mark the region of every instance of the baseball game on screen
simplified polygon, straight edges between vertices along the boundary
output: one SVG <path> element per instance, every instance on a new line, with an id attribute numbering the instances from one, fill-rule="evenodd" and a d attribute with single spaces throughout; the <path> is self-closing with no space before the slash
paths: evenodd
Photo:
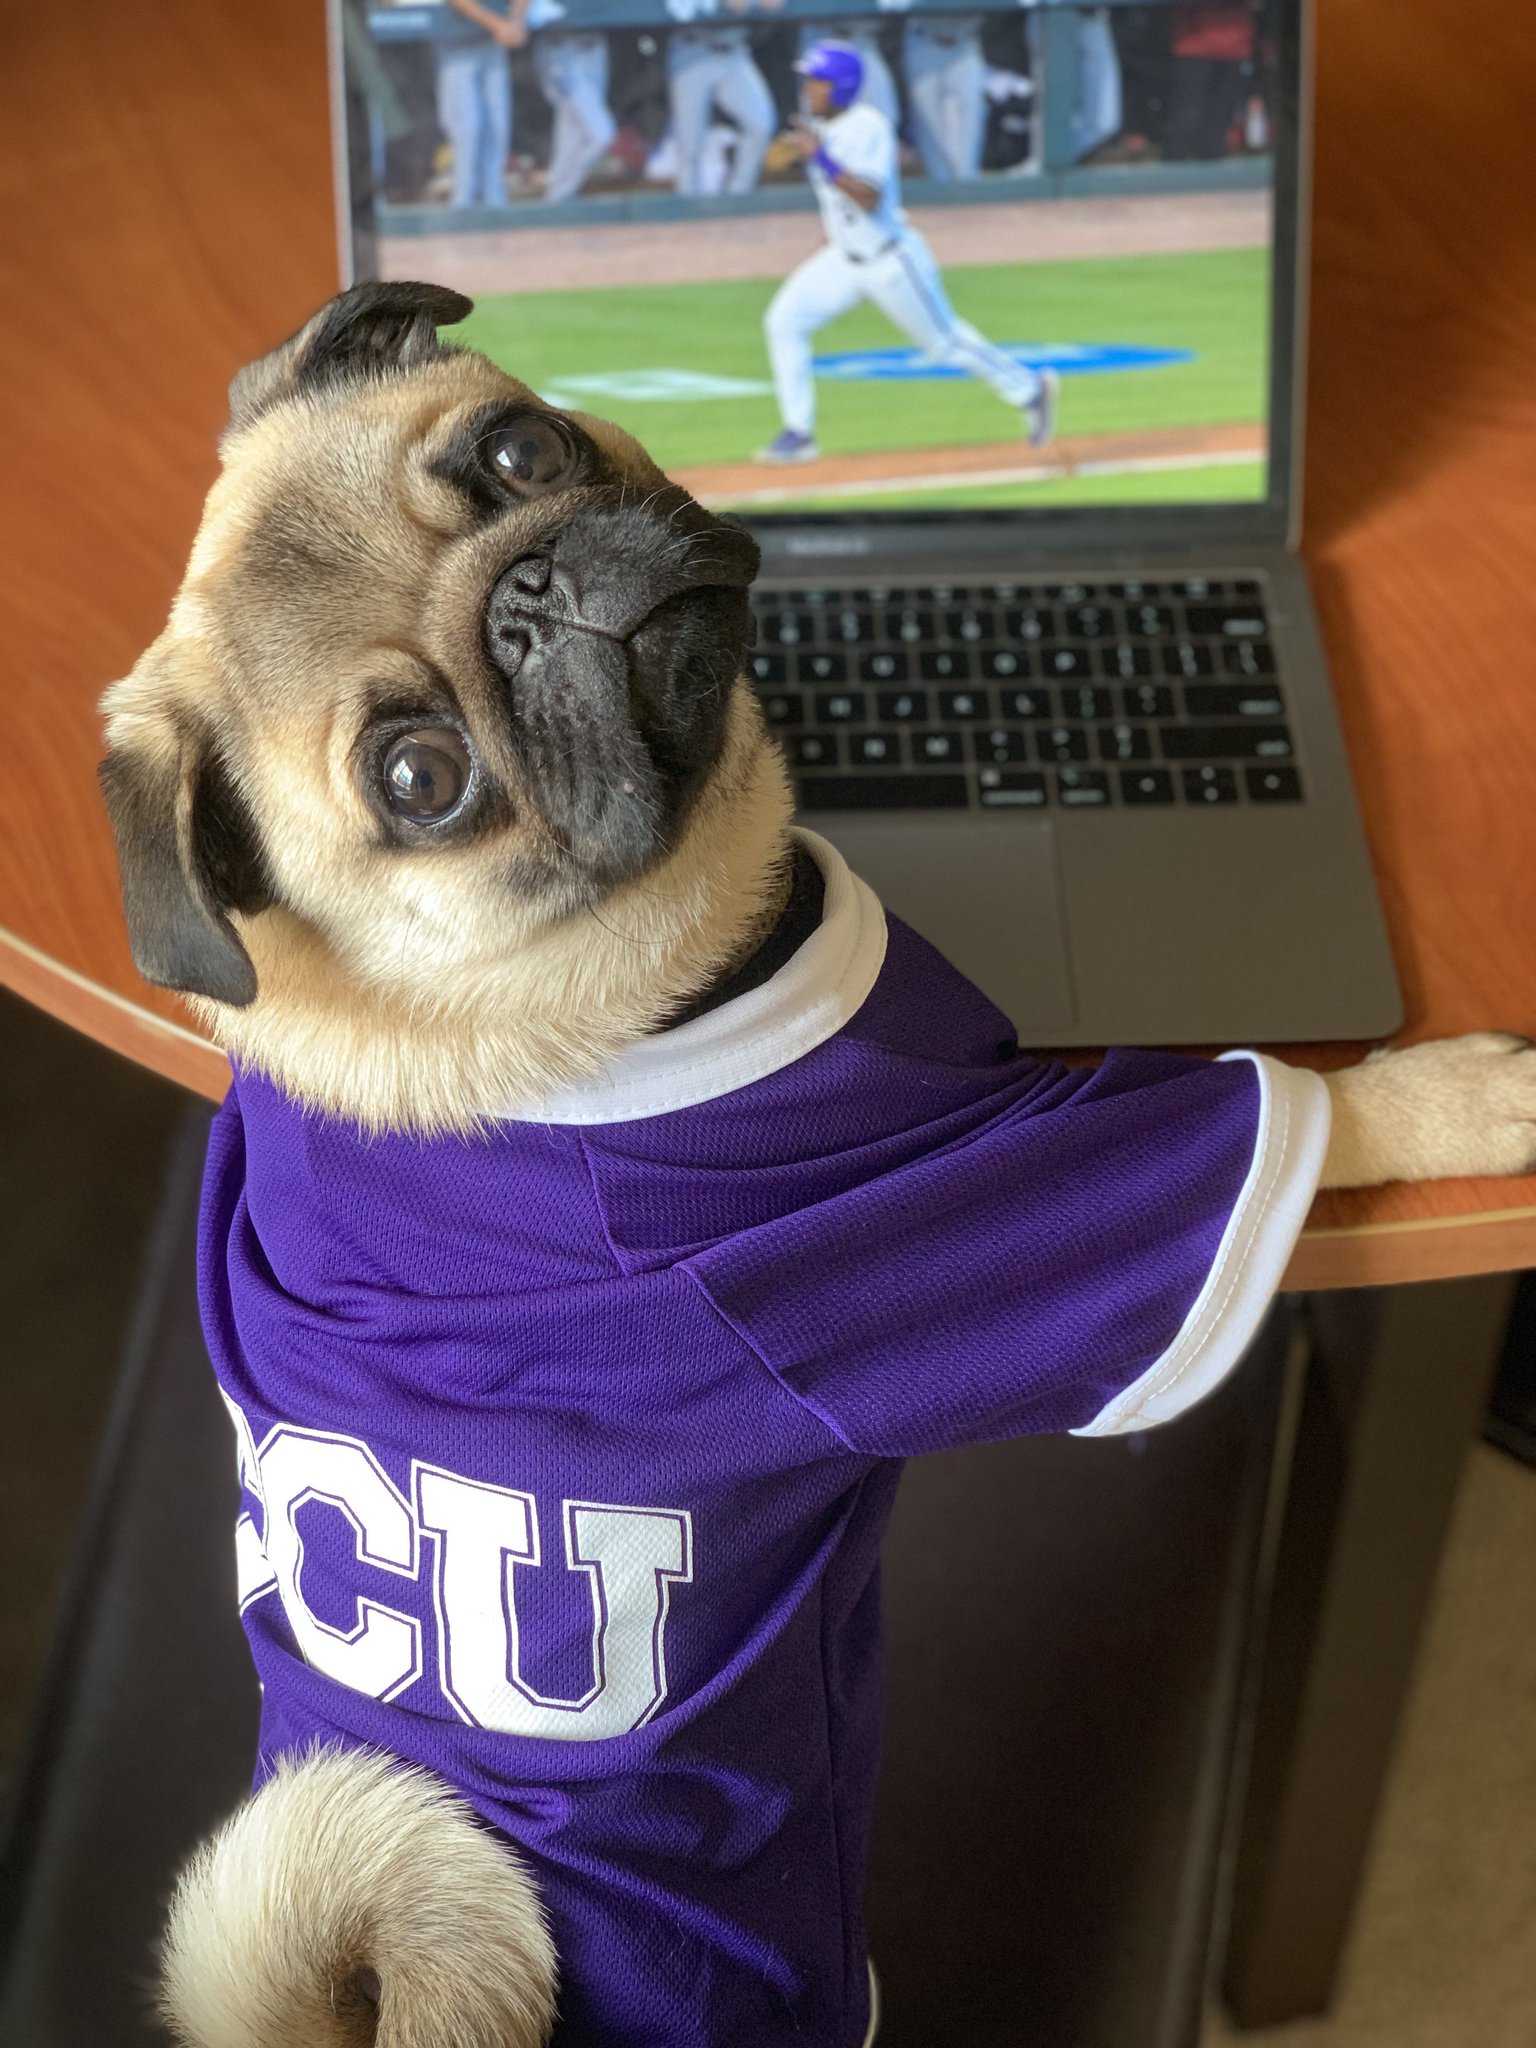
<path id="1" fill-rule="evenodd" d="M 346 49 L 354 99 L 366 106 L 365 167 L 375 199 L 379 275 L 434 278 L 477 300 L 461 333 L 553 404 L 617 420 L 701 501 L 755 514 L 1244 502 L 1267 492 L 1274 51 L 1266 0 L 1140 0 L 979 8 L 959 0 L 853 5 L 836 13 L 805 0 L 452 0 L 452 4 L 348 9 Z"/>

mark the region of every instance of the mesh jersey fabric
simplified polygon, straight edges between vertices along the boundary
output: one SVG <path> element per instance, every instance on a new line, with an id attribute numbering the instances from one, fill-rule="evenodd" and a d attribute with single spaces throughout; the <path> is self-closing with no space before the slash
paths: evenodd
<path id="1" fill-rule="evenodd" d="M 257 1074 L 240 1072 L 213 1129 L 202 1212 L 200 1293 L 211 1357 L 238 1431 L 243 1495 L 237 1539 L 244 1619 L 264 1691 L 259 1780 L 277 1754 L 323 1741 L 376 1747 L 435 1771 L 522 1849 L 541 1887 L 563 1961 L 559 2048 L 860 2048 L 869 2012 L 861 1898 L 880 1726 L 878 1549 L 904 1456 L 1026 1431 L 1138 1426 L 1179 1410 L 1241 1355 L 1299 1230 L 1327 1141 L 1323 1084 L 1251 1056 L 1217 1063 L 1129 1051 L 1076 1071 L 1017 1051 L 1006 1018 L 894 917 L 873 988 L 820 1044 L 709 1101 L 611 1124 L 504 1119 L 480 1137 L 374 1138 L 298 1107 Z M 814 841 L 833 896 L 837 857 Z"/>

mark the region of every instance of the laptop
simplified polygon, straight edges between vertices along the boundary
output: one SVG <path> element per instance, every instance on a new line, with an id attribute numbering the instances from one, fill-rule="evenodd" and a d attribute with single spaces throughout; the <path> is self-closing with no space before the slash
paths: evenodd
<path id="1" fill-rule="evenodd" d="M 559 406 L 616 419 L 702 501 L 745 520 L 763 548 L 751 673 L 794 774 L 799 814 L 1043 1048 L 1340 1040 L 1389 1035 L 1403 1012 L 1297 540 L 1302 432 L 1309 21 L 1305 0 L 1109 0 L 1096 5 L 787 0 L 533 0 L 501 36 L 452 6 L 333 3 L 331 22 L 343 275 L 430 278 L 476 299 L 462 334 Z"/>

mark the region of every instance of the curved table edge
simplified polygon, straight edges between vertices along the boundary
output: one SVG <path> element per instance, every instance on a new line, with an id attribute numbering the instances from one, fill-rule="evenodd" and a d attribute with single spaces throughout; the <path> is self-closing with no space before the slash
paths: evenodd
<path id="1" fill-rule="evenodd" d="M 205 1097 L 222 1101 L 231 1077 L 227 1058 L 217 1047 L 191 1029 L 165 1019 L 70 968 L 5 928 L 0 927 L 0 983 L 53 1017 L 120 1054 Z"/>
<path id="2" fill-rule="evenodd" d="M 1304 1230 L 1281 1283 L 1285 1291 L 1307 1292 L 1457 1278 L 1536 1266 L 1536 1205 L 1469 1212 L 1465 1215 Z M 211 1100 L 222 1100 L 230 1079 L 226 1055 L 191 1029 L 162 1018 L 63 964 L 0 926 L 0 985 L 120 1054 Z"/>

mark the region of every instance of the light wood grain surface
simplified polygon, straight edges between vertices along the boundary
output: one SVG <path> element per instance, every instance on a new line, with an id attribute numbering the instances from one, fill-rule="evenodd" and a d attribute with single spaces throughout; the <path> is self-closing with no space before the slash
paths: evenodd
<path id="1" fill-rule="evenodd" d="M 121 925 L 109 833 L 96 795 L 97 696 L 159 630 L 196 524 L 231 372 L 294 327 L 335 285 L 323 23 L 317 0 L 223 7 L 193 0 L 71 0 L 70 7 L 19 9 L 9 22 L 0 161 L 0 380 L 6 401 L 6 458 L 0 469 L 7 683 L 5 800 L 0 809 L 0 980 L 71 1024 L 206 1095 L 223 1092 L 223 1058 L 192 1033 L 179 1004 L 137 981 Z M 1321 0 L 1306 547 L 1415 1039 L 1493 1025 L 1536 1032 L 1536 238 L 1528 224 L 1536 176 L 1536 47 L 1525 9 L 1494 0 Z M 1357 1285 L 1536 1265 L 1536 1179 L 1439 1184 L 1321 1197 L 1288 1279 L 1296 1286 Z M 1306 1064 L 1337 1065 L 1360 1050 L 1273 1048 Z"/>

